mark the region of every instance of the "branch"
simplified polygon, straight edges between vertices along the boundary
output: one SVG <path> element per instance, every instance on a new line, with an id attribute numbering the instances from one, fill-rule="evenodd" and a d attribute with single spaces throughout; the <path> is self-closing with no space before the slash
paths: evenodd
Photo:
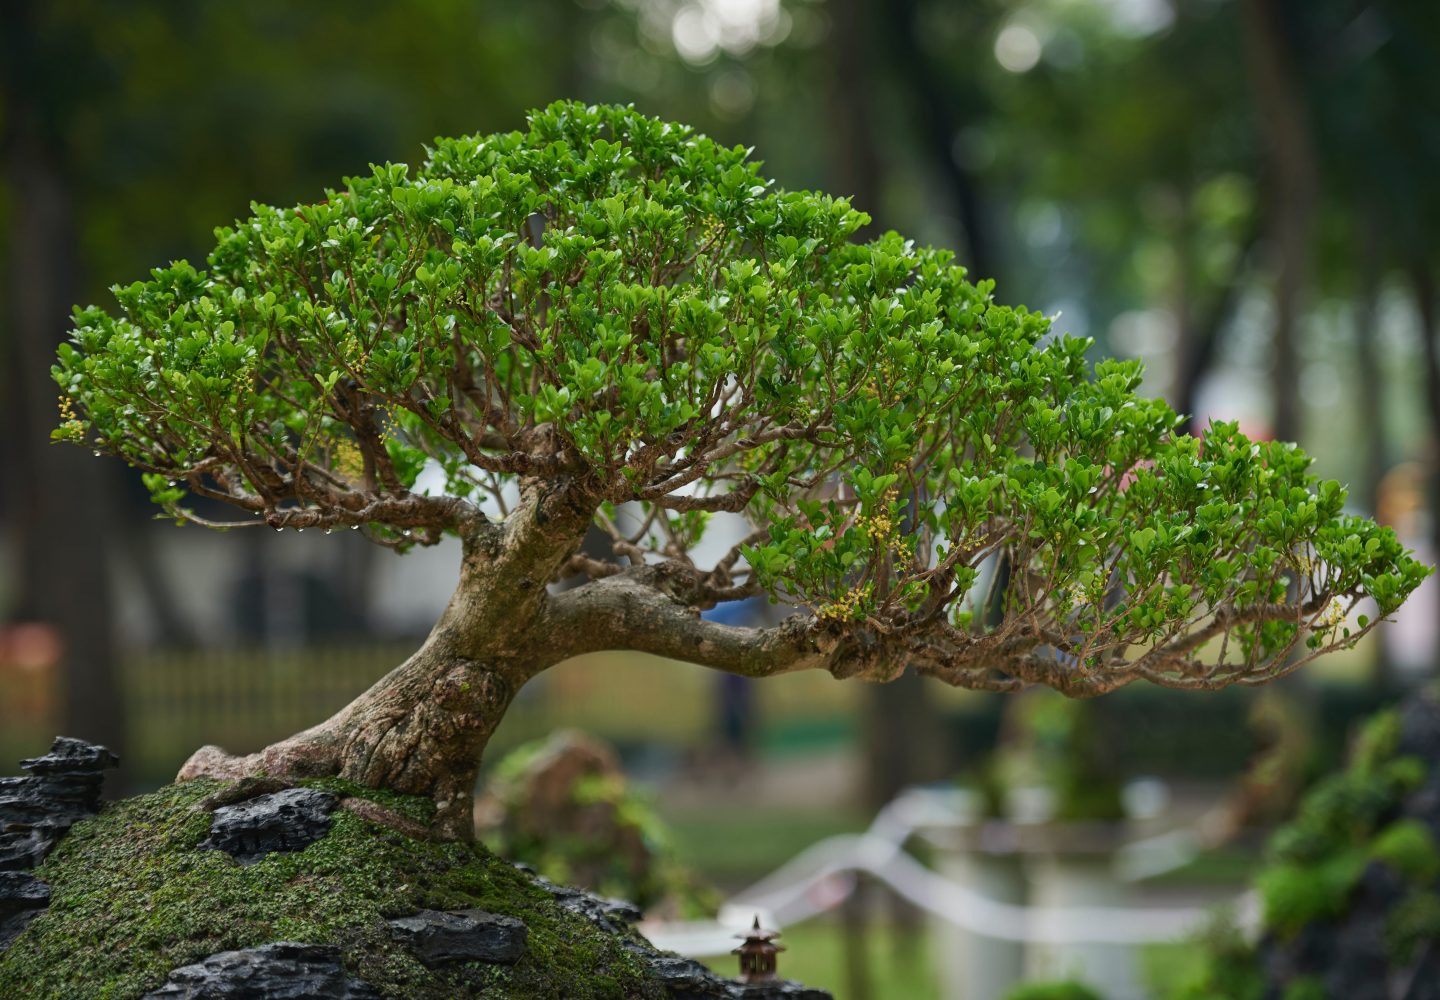
<path id="1" fill-rule="evenodd" d="M 569 557 L 555 579 L 560 580 L 573 576 L 582 574 L 592 579 L 599 579 L 614 575 L 624 571 L 624 567 L 617 563 L 609 562 L 588 556 L 583 553 L 577 553 Z"/>
<path id="2" fill-rule="evenodd" d="M 745 480 L 742 484 L 728 492 L 706 496 L 689 496 L 661 494 L 650 498 L 650 502 L 663 509 L 679 513 L 700 511 L 709 513 L 726 512 L 737 513 L 744 510 L 759 488 L 759 482 L 753 478 Z"/>
<path id="3" fill-rule="evenodd" d="M 839 651 L 840 639 L 808 616 L 795 616 L 770 628 L 735 627 L 703 619 L 685 589 L 695 582 L 666 567 L 646 565 L 594 580 L 578 588 L 551 597 L 537 627 L 550 632 L 566 649 L 566 656 L 606 650 L 631 650 L 694 663 L 741 676 L 764 677 L 805 669 L 828 669 Z"/>
<path id="4" fill-rule="evenodd" d="M 632 650 L 693 663 L 741 676 L 762 677 L 808 669 L 823 669 L 838 678 L 892 681 L 909 667 L 956 687 L 1007 692 L 1042 683 L 1073 697 L 1091 697 L 1143 680 L 1169 687 L 1214 689 L 1232 683 L 1256 683 L 1289 673 L 1298 663 L 1287 662 L 1290 645 L 1257 663 L 1205 663 L 1189 654 L 1238 625 L 1276 620 L 1303 624 L 1326 606 L 1321 597 L 1297 604 L 1271 604 L 1220 612 L 1198 630 L 1161 644 L 1131 660 L 1119 652 L 1094 662 L 1081 662 L 1073 638 L 1049 629 L 1021 632 L 1008 628 L 977 635 L 922 615 L 899 615 L 893 623 L 826 621 L 812 615 L 797 615 L 769 628 L 734 627 L 702 619 L 699 607 L 715 597 L 707 576 L 676 563 L 621 569 L 549 600 L 540 626 L 564 645 L 564 656 L 609 650 Z M 1323 650 L 1301 658 L 1306 663 Z"/>
<path id="5" fill-rule="evenodd" d="M 247 528 L 267 525 L 277 530 L 315 528 L 328 531 L 335 528 L 370 528 L 377 523 L 406 533 L 400 544 L 415 542 L 426 545 L 437 543 L 446 530 L 454 530 L 467 537 L 498 530 L 479 509 L 467 501 L 452 497 L 432 497 L 410 494 L 391 496 L 352 492 L 338 494 L 327 491 L 322 499 L 329 501 L 319 506 L 278 507 L 257 496 L 227 494 L 192 481 L 189 486 L 195 494 L 222 500 L 255 513 L 256 521 L 214 521 L 178 505 L 167 507 L 166 512 L 193 524 L 218 529 Z M 371 534 L 371 540 L 384 544 L 384 540 Z"/>

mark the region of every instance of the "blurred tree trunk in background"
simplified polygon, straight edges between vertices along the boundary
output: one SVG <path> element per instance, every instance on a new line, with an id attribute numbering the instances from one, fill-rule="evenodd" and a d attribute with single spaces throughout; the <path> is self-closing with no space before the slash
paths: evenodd
<path id="1" fill-rule="evenodd" d="M 1205 419 L 1198 411 L 1200 386 L 1220 355 L 1219 347 L 1223 333 L 1232 318 L 1247 276 L 1253 266 L 1253 258 L 1258 235 L 1249 235 L 1237 253 L 1227 281 L 1215 290 L 1211 299 L 1203 308 L 1187 299 L 1187 309 L 1180 319 L 1180 359 L 1174 389 L 1174 404 L 1177 411 L 1187 417 L 1190 432 L 1197 435 L 1204 430 Z"/>
<path id="2" fill-rule="evenodd" d="M 842 936 L 846 977 L 846 1000 L 872 1000 L 874 993 L 870 959 L 872 941 L 866 919 L 870 901 L 869 883 L 864 875 L 858 872 L 853 875 L 855 882 L 850 895 L 841 905 Z"/>
<path id="3" fill-rule="evenodd" d="M 826 94 L 832 146 L 833 175 L 836 193 L 851 197 L 854 207 L 871 215 L 872 222 L 857 233 L 856 239 L 872 238 L 881 228 L 883 186 L 881 180 L 882 169 L 874 130 L 871 101 L 875 86 L 868 57 L 870 47 L 865 0 L 833 0 L 829 5 L 832 19 L 831 46 Z"/>
<path id="4" fill-rule="evenodd" d="M 872 215 L 872 222 L 859 236 L 871 236 L 885 228 L 883 169 L 873 119 L 873 100 L 880 83 L 870 58 L 875 15 L 884 18 L 895 16 L 863 0 L 832 0 L 828 103 L 838 191 L 852 195 L 856 206 Z M 863 807 L 871 816 L 907 786 L 941 779 L 946 769 L 941 721 L 925 679 L 909 670 L 890 683 L 866 686 L 861 701 L 861 733 L 863 762 Z M 868 923 L 873 898 L 861 882 L 842 908 L 847 956 L 847 995 L 854 1000 L 870 1000 L 872 994 Z M 892 921 L 896 942 L 909 947 L 920 935 L 920 913 L 893 896 Z"/>
<path id="5" fill-rule="evenodd" d="M 892 0 L 883 16 L 891 56 L 890 75 L 903 86 L 906 102 L 916 114 L 919 144 L 947 184 L 963 229 L 963 262 L 969 270 L 971 279 L 998 278 L 999 263 L 974 172 L 964 165 L 956 149 L 964 128 L 976 125 L 976 109 L 983 106 L 983 97 L 972 88 L 970 93 L 956 94 L 943 80 L 919 40 L 919 12 L 916 0 Z"/>
<path id="6" fill-rule="evenodd" d="M 1272 433 L 1276 439 L 1294 441 L 1300 437 L 1300 409 L 1297 328 L 1311 250 L 1310 244 L 1318 181 L 1308 122 L 1309 110 L 1298 73 L 1296 54 L 1287 25 L 1283 0 L 1242 0 L 1242 12 L 1251 82 L 1254 93 L 1266 169 L 1265 186 L 1266 235 L 1274 285 L 1272 394 L 1274 398 Z"/>
<path id="7" fill-rule="evenodd" d="M 65 734 L 105 744 L 124 753 L 124 718 L 116 674 L 111 595 L 106 554 L 107 516 L 113 505 L 114 478 L 109 467 L 76 448 L 50 447 L 49 432 L 58 422 L 57 389 L 48 375 L 57 347 L 67 334 L 70 309 L 79 291 L 78 229 L 66 176 L 64 151 L 43 102 L 56 64 L 47 62 L 35 30 L 33 4 L 18 0 L 0 7 L 0 101 L 7 115 L 3 144 L 4 174 L 10 200 L 7 313 L 14 363 L 6 368 L 19 401 L 20 427 L 11 429 L 26 476 L 6 476 L 20 524 L 30 526 L 19 540 L 20 587 L 17 617 L 52 624 L 62 637 L 62 726 Z"/>
<path id="8" fill-rule="evenodd" d="M 1440 330 L 1440 316 L 1433 268 L 1427 257 L 1421 254 L 1411 262 L 1411 279 L 1419 317 L 1425 367 L 1426 403 L 1426 416 L 1429 427 L 1429 452 L 1431 502 L 1429 508 L 1429 522 L 1432 553 L 1440 553 L 1440 343 L 1436 343 Z M 1431 610 L 1440 613 L 1440 606 Z"/>
<path id="9" fill-rule="evenodd" d="M 1382 397 L 1383 375 L 1380 364 L 1381 350 L 1379 339 L 1379 301 L 1381 289 L 1381 248 L 1378 222 L 1373 207 L 1366 207 L 1359 221 L 1358 259 L 1356 265 L 1359 278 L 1355 308 L 1357 415 L 1361 423 L 1364 446 L 1362 481 L 1356 498 L 1366 513 L 1373 515 L 1379 510 L 1379 485 L 1391 463 L 1389 437 L 1386 431 Z"/>

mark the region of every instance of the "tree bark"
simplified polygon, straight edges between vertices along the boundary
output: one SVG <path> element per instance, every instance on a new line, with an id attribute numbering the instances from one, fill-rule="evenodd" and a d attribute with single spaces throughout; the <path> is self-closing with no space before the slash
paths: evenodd
<path id="1" fill-rule="evenodd" d="M 1386 431 L 1383 398 L 1384 377 L 1381 368 L 1381 347 L 1379 339 L 1379 309 L 1381 289 L 1381 256 L 1379 229 L 1375 212 L 1366 211 L 1360 221 L 1359 260 L 1357 264 L 1360 283 L 1357 295 L 1355 323 L 1356 348 L 1355 361 L 1357 404 L 1365 445 L 1361 480 L 1358 499 L 1364 512 L 1372 516 L 1378 512 L 1380 484 L 1390 465 L 1390 437 Z"/>
<path id="2" fill-rule="evenodd" d="M 326 721 L 253 754 L 234 756 L 215 746 L 201 747 L 180 770 L 178 780 L 267 776 L 291 779 L 339 776 L 366 786 L 431 797 L 436 805 L 433 833 L 448 840 L 473 838 L 472 796 L 484 750 L 515 694 L 533 675 L 578 654 L 609 649 L 642 651 L 755 677 L 817 667 L 837 675 L 892 680 L 899 664 L 892 648 L 818 633 L 803 616 L 766 629 L 730 627 L 700 618 L 694 578 L 671 565 L 641 566 L 552 595 L 547 588 L 581 544 L 594 507 L 585 491 L 561 488 L 545 496 L 533 496 L 499 526 L 483 524 L 467 538 L 459 585 L 446 609 L 419 651 Z"/>
<path id="3" fill-rule="evenodd" d="M 600 498 L 582 489 L 553 484 L 536 489 L 499 527 L 477 514 L 461 523 L 466 542 L 459 587 L 421 650 L 328 721 L 252 755 L 238 757 L 205 746 L 181 769 L 180 780 L 205 776 L 227 779 L 261 776 L 292 778 L 338 775 L 371 786 L 431 797 L 436 805 L 435 834 L 449 839 L 472 838 L 471 798 L 482 752 L 515 694 L 535 674 L 567 658 L 604 650 L 647 652 L 753 678 L 818 668 L 837 678 L 891 682 L 908 671 L 976 690 L 1011 691 L 1040 683 L 1079 697 L 1106 692 L 1142 678 L 1175 687 L 1217 687 L 1234 679 L 1185 656 L 1220 632 L 1248 621 L 1295 620 L 1316 615 L 1323 604 L 1274 604 L 1218 615 L 1206 626 L 1154 649 L 1152 667 L 1139 660 L 1108 676 L 1078 676 L 1057 658 L 1035 650 L 1048 636 L 974 636 L 932 620 L 913 630 L 834 621 L 800 613 L 766 628 L 735 627 L 705 620 L 701 610 L 733 598 L 730 578 L 700 571 L 680 560 L 606 568 L 578 588 L 550 593 L 548 586 L 571 566 Z M 994 665 L 1002 659 L 1006 669 L 997 677 Z M 904 719 L 913 734 L 916 720 Z"/>
<path id="4" fill-rule="evenodd" d="M 1247 234 L 1236 254 L 1234 265 L 1226 281 L 1215 289 L 1205 311 L 1191 310 L 1181 317 L 1180 363 L 1175 394 L 1175 405 L 1178 412 L 1186 416 L 1190 433 L 1198 435 L 1204 431 L 1207 421 L 1198 413 L 1199 391 L 1203 380 L 1213 367 L 1218 353 L 1222 333 L 1233 315 L 1248 272 L 1252 265 L 1255 245 L 1258 241 L 1258 230 Z"/>

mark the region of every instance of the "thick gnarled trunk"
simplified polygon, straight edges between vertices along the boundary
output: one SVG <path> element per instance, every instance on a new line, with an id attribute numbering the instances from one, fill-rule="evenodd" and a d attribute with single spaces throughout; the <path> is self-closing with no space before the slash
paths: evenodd
<path id="1" fill-rule="evenodd" d="M 472 797 L 484 749 L 516 693 L 530 677 L 563 658 L 562 646 L 535 626 L 548 602 L 546 585 L 581 538 L 590 511 L 559 494 L 518 509 L 502 528 L 490 525 L 467 539 L 458 588 L 422 648 L 328 720 L 251 755 L 232 755 L 213 745 L 198 750 L 181 769 L 178 780 L 206 777 L 229 779 L 263 776 L 291 779 L 339 776 L 369 787 L 432 798 L 437 808 L 432 833 L 447 839 L 473 838 Z"/>
<path id="2" fill-rule="evenodd" d="M 238 778 L 266 775 L 287 778 L 339 776 L 369 787 L 433 798 L 437 810 L 432 832 L 447 839 L 470 839 L 473 835 L 472 798 L 483 751 L 514 696 L 531 673 L 516 663 L 459 656 L 434 634 L 421 649 L 327 721 L 251 755 L 233 756 L 211 745 L 193 755 L 177 776 L 182 780 L 199 777 Z"/>

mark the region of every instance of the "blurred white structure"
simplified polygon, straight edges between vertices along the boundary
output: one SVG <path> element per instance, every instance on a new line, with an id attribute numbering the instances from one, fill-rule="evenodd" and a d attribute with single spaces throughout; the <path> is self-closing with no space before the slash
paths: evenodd
<path id="1" fill-rule="evenodd" d="M 1173 833 L 1111 849 L 1082 851 L 1083 864 L 1072 864 L 1063 853 L 1043 850 L 1049 834 L 1012 824 L 980 822 L 972 796 L 959 790 L 909 789 L 882 810 L 865 833 L 832 837 L 812 846 L 761 881 L 731 898 L 713 923 L 642 924 L 640 929 L 658 947 L 697 957 L 725 954 L 733 945 L 733 934 L 759 914 L 764 925 L 782 928 L 835 908 L 849 896 L 859 872 L 871 877 L 936 919 L 945 928 L 940 953 L 947 997 L 957 1000 L 998 1000 L 1022 978 L 1076 977 L 1102 991 L 1111 1000 L 1133 1000 L 1142 996 L 1132 971 L 1134 946 L 1178 940 L 1203 928 L 1211 911 L 1201 907 L 1154 908 L 1125 906 L 1128 880 L 1185 864 L 1198 850 L 1199 838 Z M 921 836 L 939 849 L 939 871 L 928 869 L 902 849 L 911 836 Z M 1247 893 L 1235 905 L 1237 923 L 1248 932 L 1258 926 L 1258 901 Z M 1045 860 L 1027 865 L 1026 857 Z"/>

